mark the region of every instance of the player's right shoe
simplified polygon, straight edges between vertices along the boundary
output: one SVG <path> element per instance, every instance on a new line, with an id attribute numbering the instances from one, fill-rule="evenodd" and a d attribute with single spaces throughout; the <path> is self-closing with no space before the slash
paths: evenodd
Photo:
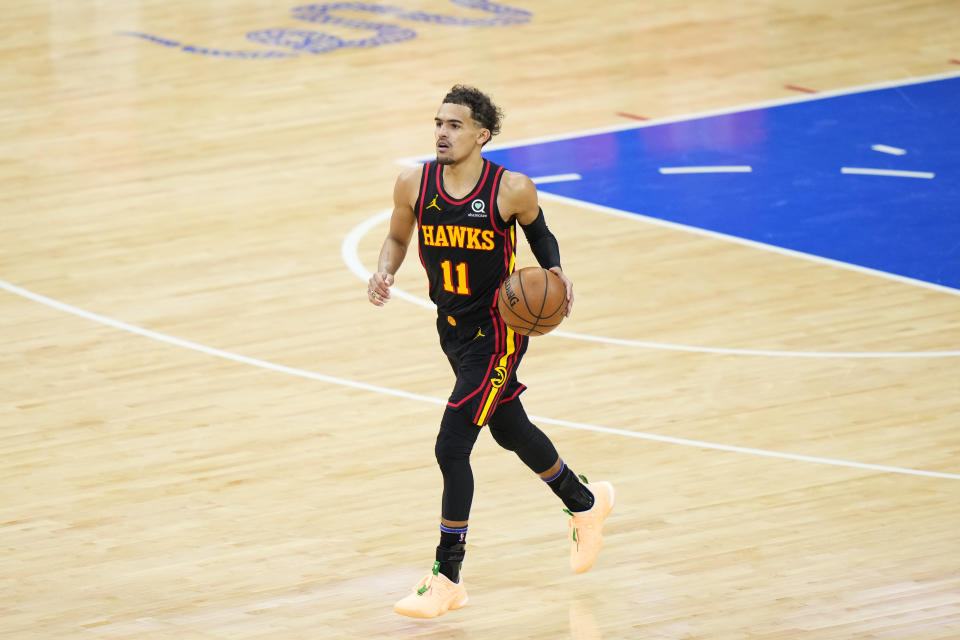
<path id="1" fill-rule="evenodd" d="M 432 618 L 440 616 L 449 610 L 459 609 L 467 603 L 468 597 L 462 582 L 454 583 L 444 575 L 439 573 L 440 562 L 435 562 L 431 572 L 415 586 L 413 592 L 396 603 L 393 608 L 394 612 L 406 616 L 418 618 Z"/>
<path id="2" fill-rule="evenodd" d="M 568 522 L 571 538 L 570 566 L 574 573 L 584 573 L 592 567 L 603 545 L 602 532 L 604 521 L 614 507 L 615 499 L 614 487 L 608 482 L 599 482 L 590 484 L 582 474 L 580 477 L 594 495 L 594 504 L 589 510 L 581 512 L 574 512 L 564 509 L 571 517 Z"/>

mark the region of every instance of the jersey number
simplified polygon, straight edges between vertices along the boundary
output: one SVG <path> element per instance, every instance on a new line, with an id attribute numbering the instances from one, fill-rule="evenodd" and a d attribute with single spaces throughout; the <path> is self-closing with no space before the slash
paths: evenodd
<path id="1" fill-rule="evenodd" d="M 471 292 L 468 284 L 467 267 L 467 263 L 459 263 L 455 266 L 457 278 L 456 288 L 454 287 L 452 261 L 446 260 L 441 263 L 443 274 L 443 280 L 444 290 L 451 293 L 455 293 L 459 295 L 470 295 Z"/>

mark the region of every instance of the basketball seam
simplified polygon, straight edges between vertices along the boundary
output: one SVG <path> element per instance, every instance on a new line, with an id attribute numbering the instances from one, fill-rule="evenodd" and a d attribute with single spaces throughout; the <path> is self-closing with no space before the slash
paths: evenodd
<path id="1" fill-rule="evenodd" d="M 538 312 L 534 312 L 527 298 L 524 284 L 524 280 L 522 272 L 527 270 L 534 271 L 536 266 L 522 269 L 507 277 L 509 278 L 516 274 L 517 286 L 522 300 L 529 317 L 522 316 L 513 306 L 506 303 L 506 297 L 503 290 L 506 280 L 497 291 L 497 307 L 503 320 L 510 319 L 507 323 L 515 332 L 527 336 L 535 336 L 544 335 L 562 323 L 567 303 L 565 287 L 559 277 L 554 275 L 558 280 L 561 287 L 561 301 L 550 314 L 544 316 L 544 310 L 550 294 L 551 280 L 551 273 L 548 269 L 539 268 L 544 274 L 544 291 L 540 307 Z M 510 311 L 509 315 L 505 314 L 505 309 Z"/>
<path id="2" fill-rule="evenodd" d="M 565 309 L 568 303 L 567 301 L 565 288 L 564 286 L 564 291 L 561 300 L 560 305 L 551 313 L 545 317 L 549 318 L 553 318 L 561 309 Z M 562 280 L 561 283 L 562 286 Z"/>
<path id="3" fill-rule="evenodd" d="M 523 326 L 519 327 L 511 326 L 515 331 L 519 328 L 525 331 L 532 331 L 536 325 L 534 324 L 530 324 L 529 320 L 522 317 L 508 305 L 504 305 L 504 307 L 512 316 L 516 318 L 516 321 L 511 323 L 506 323 L 509 325 L 530 325 L 529 327 Z M 501 299 L 501 293 L 498 289 L 498 308 L 503 318 L 503 312 L 500 308 L 499 300 Z"/>
<path id="4" fill-rule="evenodd" d="M 521 299 L 523 300 L 524 304 L 531 316 L 538 317 L 533 311 L 527 300 L 523 284 L 523 276 L 522 274 L 523 268 L 517 274 L 517 278 L 521 294 Z M 537 324 L 535 321 L 527 331 L 531 332 L 535 331 Z M 526 323 L 530 322 L 523 318 L 518 317 Z"/>
<path id="5" fill-rule="evenodd" d="M 518 273 L 518 278 L 517 278 L 521 293 L 521 298 L 528 311 L 532 316 L 536 316 L 529 304 L 526 297 L 523 284 L 522 268 L 520 273 Z"/>
<path id="6" fill-rule="evenodd" d="M 552 328 L 558 326 L 562 323 L 562 320 L 558 320 L 557 322 L 553 323 L 538 323 L 538 326 L 544 328 Z"/>
<path id="7" fill-rule="evenodd" d="M 541 269 L 545 280 L 543 297 L 540 308 L 536 315 L 537 321 L 534 326 L 534 330 L 538 326 L 540 321 L 544 317 L 542 315 L 549 292 L 550 283 L 549 278 L 549 272 L 545 269 Z"/>
<path id="8" fill-rule="evenodd" d="M 531 321 L 523 317 L 516 313 L 513 309 L 508 306 L 507 309 L 520 323 L 527 324 L 531 324 L 531 328 L 532 326 Z M 502 317 L 502 312 L 501 315 Z"/>

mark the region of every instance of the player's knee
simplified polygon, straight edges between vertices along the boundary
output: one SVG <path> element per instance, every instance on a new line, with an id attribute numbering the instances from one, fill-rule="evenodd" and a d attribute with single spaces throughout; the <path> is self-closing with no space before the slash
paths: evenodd
<path id="1" fill-rule="evenodd" d="M 501 447 L 515 452 L 522 461 L 535 473 L 541 473 L 550 468 L 559 457 L 558 452 L 548 437 L 530 421 L 521 405 L 512 402 L 502 406 L 503 411 L 498 411 L 489 423 L 491 434 Z"/>
<path id="2" fill-rule="evenodd" d="M 526 426 L 521 424 L 515 425 L 495 425 L 491 422 L 488 426 L 491 434 L 497 444 L 503 448 L 510 451 L 515 451 L 525 443 L 529 439 L 530 435 L 529 431 Z"/>
<path id="3" fill-rule="evenodd" d="M 530 421 L 518 399 L 499 406 L 497 410 L 491 418 L 488 424 L 491 435 L 499 446 L 507 450 L 516 451 L 528 442 L 536 428 Z"/>
<path id="4" fill-rule="evenodd" d="M 435 456 L 441 470 L 449 466 L 469 459 L 471 448 L 467 446 L 463 439 L 447 431 L 441 431 L 438 435 L 435 446 Z"/>
<path id="5" fill-rule="evenodd" d="M 451 465 L 461 464 L 468 461 L 480 429 L 465 419 L 457 412 L 448 409 L 444 415 L 435 445 L 435 456 L 442 471 Z"/>

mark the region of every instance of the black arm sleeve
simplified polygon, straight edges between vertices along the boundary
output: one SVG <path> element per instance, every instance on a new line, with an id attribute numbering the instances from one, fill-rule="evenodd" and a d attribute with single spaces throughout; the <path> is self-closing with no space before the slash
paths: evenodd
<path id="1" fill-rule="evenodd" d="M 558 241 L 546 224 L 542 209 L 540 209 L 537 218 L 528 225 L 520 225 L 535 257 L 541 266 L 546 269 L 557 266 L 561 266 Z"/>

